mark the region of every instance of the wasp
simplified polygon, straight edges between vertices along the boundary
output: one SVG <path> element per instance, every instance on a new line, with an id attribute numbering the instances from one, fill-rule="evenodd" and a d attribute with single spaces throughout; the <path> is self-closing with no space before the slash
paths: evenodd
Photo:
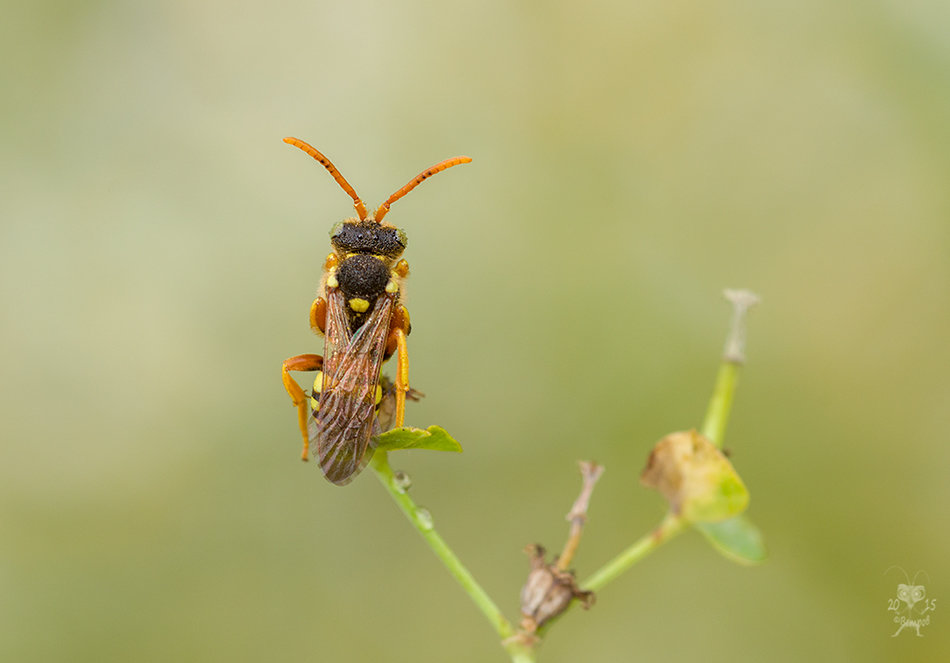
<path id="1" fill-rule="evenodd" d="M 407 337 L 411 329 L 409 313 L 402 302 L 409 265 L 402 256 L 407 244 L 406 232 L 384 221 L 391 205 L 434 174 L 472 160 L 464 156 L 447 159 L 421 172 L 389 197 L 374 213 L 368 210 L 358 194 L 326 156 L 302 140 L 289 137 L 283 141 L 304 151 L 325 167 L 337 183 L 352 198 L 357 216 L 338 222 L 330 231 L 332 251 L 326 258 L 317 295 L 310 308 L 310 326 L 314 332 L 325 337 L 324 355 L 304 354 L 286 359 L 282 365 L 282 381 L 297 411 L 303 442 L 302 459 L 307 461 L 311 448 L 327 480 L 341 486 L 352 480 L 367 464 L 374 450 L 373 438 L 380 433 L 379 409 L 388 380 L 380 382 L 381 365 L 395 353 L 397 360 L 396 378 L 392 383 L 395 399 L 394 426 L 403 426 L 406 397 L 409 393 Z M 289 371 L 317 372 L 309 398 Z"/>

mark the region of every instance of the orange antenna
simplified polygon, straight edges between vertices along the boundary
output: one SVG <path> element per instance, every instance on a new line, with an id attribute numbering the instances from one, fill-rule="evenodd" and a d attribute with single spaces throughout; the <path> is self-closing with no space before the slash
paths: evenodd
<path id="1" fill-rule="evenodd" d="M 304 151 L 325 167 L 330 173 L 334 179 L 353 200 L 356 211 L 361 221 L 366 219 L 367 211 L 365 206 L 352 187 L 327 157 L 307 143 L 296 138 L 291 137 L 283 138 L 283 142 L 294 146 Z"/>
<path id="2" fill-rule="evenodd" d="M 389 211 L 391 204 L 403 197 L 429 177 L 457 165 L 471 162 L 473 160 L 466 156 L 458 156 L 441 162 L 427 169 L 415 177 L 411 181 L 391 195 L 377 210 L 374 216 L 376 222 L 379 223 Z"/>

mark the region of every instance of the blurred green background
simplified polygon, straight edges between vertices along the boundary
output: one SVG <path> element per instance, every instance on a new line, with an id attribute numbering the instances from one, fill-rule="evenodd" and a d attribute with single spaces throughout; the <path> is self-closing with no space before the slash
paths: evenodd
<path id="1" fill-rule="evenodd" d="M 300 463 L 296 418 L 277 375 L 283 358 L 322 348 L 306 322 L 333 223 L 352 212 L 350 201 L 318 164 L 280 141 L 295 134 L 325 151 L 368 203 L 378 203 L 422 168 L 459 153 L 475 158 L 400 200 L 387 219 L 409 232 L 412 382 L 428 396 L 409 410 L 409 424 L 442 424 L 466 447 L 462 456 L 411 451 L 392 456 L 445 537 L 512 619 L 528 566 L 521 548 L 535 541 L 559 550 L 567 531 L 564 517 L 579 488 L 575 459 L 593 458 L 607 466 L 575 565 L 583 578 L 660 520 L 663 500 L 638 484 L 638 473 L 657 438 L 701 423 L 730 315 L 721 288 L 752 287 L 764 300 L 751 317 L 748 356 L 725 444 L 753 495 L 749 514 L 766 535 L 772 558 L 763 567 L 742 568 L 722 559 L 694 532 L 676 539 L 603 591 L 591 612 L 576 611 L 556 625 L 541 651 L 541 661 L 705 660 L 947 660 L 950 655 L 950 456 L 946 436 L 950 421 L 950 4 L 910 0 L 745 3 L 579 2 L 120 3 L 6 3 L 0 41 L 2 85 L 0 235 L 2 461 L 0 465 L 0 661 L 504 661 L 492 631 L 368 472 L 344 490 L 326 483 L 315 464 Z M 938 607 L 921 638 L 895 631 L 887 605 L 903 578 L 895 564 L 920 577 Z"/>

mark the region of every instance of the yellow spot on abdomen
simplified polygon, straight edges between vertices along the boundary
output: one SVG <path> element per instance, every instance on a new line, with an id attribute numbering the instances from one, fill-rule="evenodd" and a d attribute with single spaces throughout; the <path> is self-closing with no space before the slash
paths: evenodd
<path id="1" fill-rule="evenodd" d="M 367 300 L 359 298 L 351 298 L 348 303 L 351 309 L 356 312 L 361 313 L 366 311 L 369 307 L 369 303 Z"/>
<path id="2" fill-rule="evenodd" d="M 322 393 L 323 373 L 322 371 L 317 371 L 313 386 L 313 394 L 310 400 L 311 406 L 314 411 L 319 410 L 320 405 L 318 395 Z"/>

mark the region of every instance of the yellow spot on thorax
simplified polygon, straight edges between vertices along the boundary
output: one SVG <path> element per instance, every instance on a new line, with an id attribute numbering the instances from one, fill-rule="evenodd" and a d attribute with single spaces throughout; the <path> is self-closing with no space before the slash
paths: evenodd
<path id="1" fill-rule="evenodd" d="M 356 312 L 361 313 L 367 311 L 369 307 L 369 303 L 367 300 L 360 298 L 351 298 L 348 303 L 351 309 Z"/>

